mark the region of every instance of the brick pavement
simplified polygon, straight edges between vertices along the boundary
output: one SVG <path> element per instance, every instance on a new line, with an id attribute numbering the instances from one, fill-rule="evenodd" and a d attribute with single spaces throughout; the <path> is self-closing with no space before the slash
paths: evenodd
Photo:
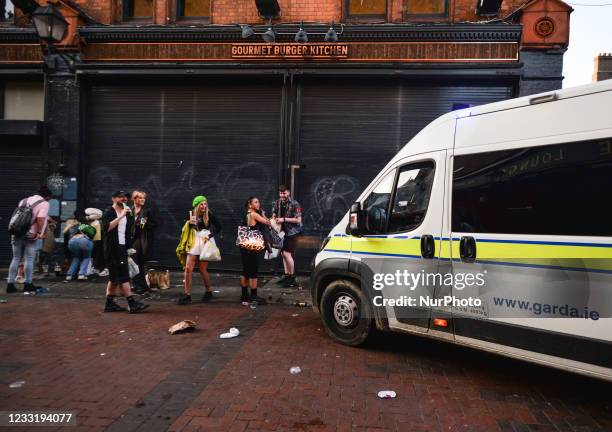
<path id="1" fill-rule="evenodd" d="M 46 277 L 36 276 L 34 280 L 35 285 L 50 289 L 49 293 L 44 294 L 45 297 L 80 299 L 103 299 L 105 295 L 106 284 L 109 279 L 93 276 L 87 281 L 81 281 L 75 280 L 68 283 L 63 282 L 63 277 Z M 300 275 L 297 279 L 301 289 L 293 288 L 281 288 L 274 283 L 279 279 L 270 275 L 266 275 L 259 278 L 259 295 L 268 299 L 270 303 L 292 305 L 297 301 L 311 303 L 308 287 L 308 278 Z M 239 301 L 240 293 L 239 276 L 225 273 L 210 273 L 212 288 L 217 291 L 215 302 L 224 302 L 235 303 Z M 157 291 L 142 297 L 148 301 L 176 302 L 183 289 L 183 272 L 172 271 L 170 279 L 171 283 L 170 289 Z M 193 279 L 193 290 L 192 294 L 193 300 L 197 302 L 204 293 L 204 287 L 199 273 L 195 273 Z M 4 298 L 4 286 L 0 290 L 0 298 Z M 6 278 L 6 270 L 0 273 Z M 22 289 L 22 284 L 17 284 L 18 289 Z"/>
<path id="2" fill-rule="evenodd" d="M 0 410 L 54 409 L 78 411 L 76 431 L 130 430 L 211 431 L 504 431 L 612 431 L 611 384 L 439 342 L 403 335 L 383 335 L 369 349 L 355 349 L 334 343 L 324 333 L 317 318 L 310 310 L 281 306 L 250 308 L 226 303 L 194 305 L 186 309 L 158 301 L 143 315 L 102 314 L 97 300 L 10 296 L 8 304 L 0 304 L 2 323 L 0 334 Z M 182 319 L 194 319 L 199 323 L 197 332 L 171 336 L 166 333 L 168 326 Z M 221 341 L 217 335 L 233 325 L 244 331 L 239 338 Z M 382 401 L 375 396 L 380 389 L 394 389 L 399 397 Z M 12 389 L 7 386 L 18 379 L 27 383 L 21 388 Z M 289 367 L 300 365 L 302 374 L 290 375 Z"/>

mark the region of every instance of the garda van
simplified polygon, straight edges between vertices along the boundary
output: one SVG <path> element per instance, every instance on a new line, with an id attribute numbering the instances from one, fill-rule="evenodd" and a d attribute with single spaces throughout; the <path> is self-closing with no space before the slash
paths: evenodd
<path id="1" fill-rule="evenodd" d="M 328 335 L 347 345 L 361 345 L 375 329 L 405 332 L 438 339 L 601 378 L 612 380 L 612 79 L 594 84 L 509 100 L 448 113 L 433 121 L 411 140 L 375 178 L 325 240 L 315 259 L 311 282 L 313 308 L 319 313 Z"/>

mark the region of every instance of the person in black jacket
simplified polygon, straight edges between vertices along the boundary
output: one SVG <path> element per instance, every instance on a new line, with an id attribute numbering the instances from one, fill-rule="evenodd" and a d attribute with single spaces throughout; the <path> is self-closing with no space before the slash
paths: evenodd
<path id="1" fill-rule="evenodd" d="M 146 281 L 146 263 L 150 258 L 152 253 L 154 238 L 154 233 L 156 226 L 156 219 L 151 208 L 145 205 L 147 196 L 146 192 L 139 190 L 133 190 L 132 195 L 134 223 L 132 226 L 131 237 L 132 242 L 131 246 L 136 252 L 132 257 L 140 270 L 139 274 L 133 278 L 134 292 L 141 294 L 150 290 Z"/>
<path id="2" fill-rule="evenodd" d="M 187 252 L 185 265 L 184 284 L 184 293 L 178 300 L 178 305 L 185 305 L 191 302 L 192 278 L 194 268 L 197 262 L 206 290 L 201 301 L 206 302 L 211 300 L 213 296 L 208 269 L 208 262 L 204 260 L 200 260 L 200 254 L 205 243 L 212 240 L 214 236 L 221 232 L 222 228 L 218 218 L 209 210 L 207 197 L 200 195 L 193 198 L 192 205 L 193 210 L 190 213 L 189 230 L 195 230 L 195 242 Z"/>
<path id="3" fill-rule="evenodd" d="M 127 206 L 128 194 L 124 191 L 118 191 L 112 194 L 113 205 L 104 211 L 101 222 L 103 233 L 103 241 L 104 257 L 109 273 L 109 281 L 107 287 L 107 296 L 104 312 L 118 312 L 127 310 L 115 303 L 116 290 L 121 290 L 128 303 L 128 309 L 130 313 L 141 312 L 149 306 L 134 299 L 131 292 L 127 252 L 127 245 L 131 245 L 130 238 L 133 221 L 132 212 Z"/>

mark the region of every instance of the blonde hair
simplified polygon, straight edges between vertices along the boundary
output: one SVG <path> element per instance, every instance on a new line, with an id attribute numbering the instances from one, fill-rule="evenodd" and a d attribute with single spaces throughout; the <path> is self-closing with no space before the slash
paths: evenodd
<path id="1" fill-rule="evenodd" d="M 208 202 L 206 201 L 202 201 L 207 203 L 206 210 L 204 211 L 204 215 L 202 216 L 204 224 L 207 225 L 208 225 L 209 221 L 209 213 Z M 197 205 L 195 209 L 195 213 L 196 217 L 199 217 L 200 215 L 200 209 L 199 211 L 200 205 L 201 203 Z"/>
<path id="2" fill-rule="evenodd" d="M 138 195 L 142 195 L 146 200 L 147 194 L 147 193 L 141 190 L 136 189 L 136 190 L 133 191 L 131 195 L 131 199 L 134 200 Z"/>

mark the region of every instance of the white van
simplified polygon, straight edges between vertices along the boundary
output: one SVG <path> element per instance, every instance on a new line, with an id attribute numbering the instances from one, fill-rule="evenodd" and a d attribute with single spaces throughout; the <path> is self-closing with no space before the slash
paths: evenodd
<path id="1" fill-rule="evenodd" d="M 399 331 L 422 335 L 609 380 L 612 380 L 612 79 L 598 83 L 460 110 L 443 115 L 424 128 L 387 164 L 325 240 L 315 260 L 311 281 L 313 307 L 320 315 L 329 336 L 348 345 L 361 345 L 375 329 Z"/>

